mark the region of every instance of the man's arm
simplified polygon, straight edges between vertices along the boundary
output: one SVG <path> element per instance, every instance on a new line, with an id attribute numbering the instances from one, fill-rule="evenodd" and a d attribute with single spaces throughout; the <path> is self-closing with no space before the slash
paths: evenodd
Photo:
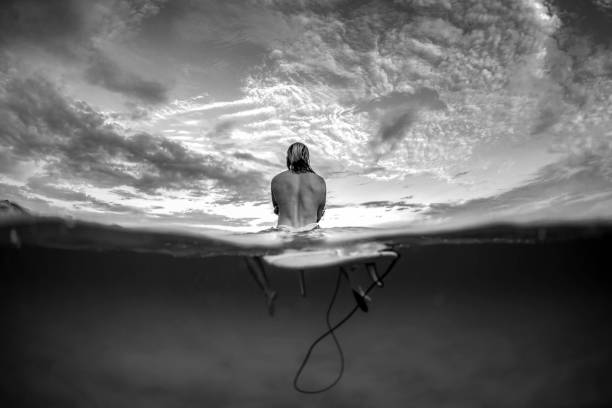
<path id="1" fill-rule="evenodd" d="M 322 200 L 318 208 L 317 213 L 317 224 L 323 216 L 325 212 L 326 198 L 326 185 L 325 181 L 321 178 L 322 184 Z"/>
<path id="2" fill-rule="evenodd" d="M 272 203 L 274 208 L 274 212 L 277 216 L 279 213 L 279 211 L 278 204 L 274 196 L 274 189 L 273 187 L 274 179 L 271 184 L 271 193 Z"/>

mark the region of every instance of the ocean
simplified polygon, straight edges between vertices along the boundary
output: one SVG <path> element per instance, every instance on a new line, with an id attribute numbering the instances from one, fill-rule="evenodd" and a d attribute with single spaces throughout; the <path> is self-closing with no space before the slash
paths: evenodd
<path id="1" fill-rule="evenodd" d="M 320 229 L 311 234 L 287 235 L 271 232 L 244 234 L 201 234 L 125 228 L 56 218 L 13 217 L 0 222 L 2 346 L 0 350 L 2 407 L 61 407 L 282 407 L 478 407 L 600 407 L 612 405 L 611 257 L 612 225 L 603 222 L 492 224 L 450 229 L 378 229 L 356 228 Z M 375 241 L 399 252 L 400 258 L 384 281 L 384 287 L 373 288 L 367 314 L 359 310 L 335 332 L 344 358 L 344 374 L 337 384 L 326 392 L 313 395 L 298 393 L 293 386 L 294 377 L 312 342 L 327 330 L 325 318 L 338 278 L 337 266 L 305 270 L 306 296 L 301 296 L 297 271 L 267 266 L 271 286 L 278 292 L 274 317 L 267 314 L 264 296 L 246 268 L 245 257 L 348 246 Z M 337 377 L 342 361 L 330 335 L 315 348 L 298 381 L 308 390 L 327 386 Z M 337 323 L 356 303 L 347 284 L 340 285 L 330 318 Z M 351 278 L 364 287 L 371 283 L 365 270 L 355 270 Z M 381 260 L 380 272 L 389 261 Z"/>

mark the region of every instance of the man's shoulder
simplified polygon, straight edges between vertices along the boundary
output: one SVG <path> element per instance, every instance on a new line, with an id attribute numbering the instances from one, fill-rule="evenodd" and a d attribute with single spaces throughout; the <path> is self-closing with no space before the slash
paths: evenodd
<path id="1" fill-rule="evenodd" d="M 274 184 L 281 182 L 284 180 L 291 180 L 296 173 L 292 173 L 287 170 L 282 172 L 275 175 L 272 179 L 271 183 Z M 323 177 L 315 173 L 302 173 L 298 175 L 301 177 L 305 177 L 312 180 L 317 180 L 315 181 L 325 186 L 325 181 Z"/>
<path id="2" fill-rule="evenodd" d="M 323 185 L 325 185 L 325 181 L 323 177 L 315 173 L 311 173 L 312 178 L 316 180 L 317 180 L 317 182 Z"/>
<path id="3" fill-rule="evenodd" d="M 272 183 L 273 183 L 277 182 L 286 177 L 288 171 L 283 171 L 283 172 L 276 174 L 272 179 Z"/>
<path id="4" fill-rule="evenodd" d="M 315 173 L 308 173 L 308 175 L 306 176 L 308 180 L 307 184 L 308 184 L 313 188 L 318 191 L 322 192 L 326 190 L 326 184 L 324 178 L 319 175 Z"/>

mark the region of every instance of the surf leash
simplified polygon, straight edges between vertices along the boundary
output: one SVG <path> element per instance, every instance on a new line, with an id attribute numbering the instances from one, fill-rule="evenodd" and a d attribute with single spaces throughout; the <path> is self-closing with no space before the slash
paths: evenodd
<path id="1" fill-rule="evenodd" d="M 305 394 L 316 394 L 324 392 L 334 387 L 340 380 L 344 373 L 344 355 L 339 341 L 334 332 L 347 322 L 355 313 L 360 307 L 356 304 L 339 322 L 332 326 L 330 316 L 338 294 L 343 273 L 342 268 L 339 268 L 338 275 L 335 288 L 326 313 L 326 322 L 328 330 L 316 339 L 312 343 L 295 375 L 293 382 L 294 389 L 299 392 Z M 329 385 L 318 389 L 308 390 L 300 387 L 298 383 L 301 376 L 316 346 L 324 339 L 331 335 L 337 348 L 340 361 L 340 368 L 336 377 Z M 373 288 L 379 286 L 379 283 L 383 281 L 393 268 L 400 257 L 400 253 L 393 249 L 389 250 L 397 255 L 391 262 L 385 271 L 377 281 L 372 282 L 362 296 L 366 297 Z"/>

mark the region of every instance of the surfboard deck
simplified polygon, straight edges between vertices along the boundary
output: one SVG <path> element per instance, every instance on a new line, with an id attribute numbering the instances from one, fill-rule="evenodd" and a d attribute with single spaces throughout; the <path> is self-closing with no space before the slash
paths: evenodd
<path id="1" fill-rule="evenodd" d="M 355 245 L 331 248 L 323 248 L 311 250 L 288 250 L 279 254 L 271 255 L 266 255 L 262 257 L 263 261 L 269 265 L 286 269 L 308 269 L 321 268 L 339 265 L 364 262 L 369 261 L 376 261 L 382 258 L 393 258 L 397 257 L 397 253 L 389 250 L 386 245 L 379 243 L 368 243 Z"/>

